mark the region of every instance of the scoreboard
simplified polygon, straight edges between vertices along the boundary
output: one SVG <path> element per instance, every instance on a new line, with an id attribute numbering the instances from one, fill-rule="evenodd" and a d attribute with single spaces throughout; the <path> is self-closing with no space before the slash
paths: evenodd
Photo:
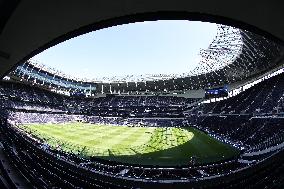
<path id="1" fill-rule="evenodd" d="M 208 89 L 205 89 L 205 98 L 207 99 L 214 98 L 227 97 L 228 95 L 228 87 L 226 86 L 222 87 Z"/>

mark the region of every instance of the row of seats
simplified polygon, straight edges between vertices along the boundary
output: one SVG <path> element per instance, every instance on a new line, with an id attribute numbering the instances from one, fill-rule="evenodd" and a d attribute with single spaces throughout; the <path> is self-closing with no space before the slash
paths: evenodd
<path id="1" fill-rule="evenodd" d="M 66 112 L 74 114 L 84 114 L 102 116 L 117 116 L 128 117 L 132 116 L 139 117 L 183 117 L 182 113 L 188 105 L 198 101 L 199 99 L 193 99 L 180 97 L 166 96 L 110 96 L 98 98 L 78 98 L 59 95 L 36 87 L 29 86 L 24 84 L 9 82 L 0 82 L 0 108 L 4 109 L 31 110 L 38 111 L 61 112 Z"/>
<path id="2" fill-rule="evenodd" d="M 260 186 L 259 178 L 253 174 L 253 181 L 245 177 L 239 180 L 226 181 L 226 177 L 230 176 L 233 172 L 237 172 L 248 165 L 233 160 L 221 163 L 217 163 L 209 165 L 201 165 L 177 168 L 165 168 L 163 169 L 156 167 L 151 168 L 138 166 L 122 165 L 115 162 L 99 161 L 87 162 L 83 163 L 84 160 L 77 157 L 70 157 L 65 154 L 57 152 L 56 150 L 46 151 L 40 148 L 37 142 L 31 140 L 10 126 L 1 125 L 0 132 L 6 152 L 11 160 L 16 166 L 35 187 L 42 188 L 126 188 L 139 187 L 140 183 L 142 187 L 148 186 L 144 184 L 154 181 L 155 185 L 163 180 L 173 180 L 183 182 L 201 182 L 204 178 L 207 184 L 212 185 L 216 185 L 223 188 L 237 188 L 237 186 L 250 184 Z M 268 172 L 266 169 L 262 171 L 266 182 L 262 181 L 263 184 L 269 181 L 279 182 L 279 178 L 274 173 L 271 177 L 267 177 Z M 276 170 L 278 174 L 282 168 L 278 166 Z M 219 178 L 220 175 L 223 175 L 225 180 Z M 202 188 L 206 186 L 201 184 L 200 187 Z M 137 182 L 133 181 L 137 178 Z M 214 181 L 216 178 L 218 182 Z"/>
<path id="3" fill-rule="evenodd" d="M 207 104 L 203 104 L 198 110 L 203 111 L 204 115 L 209 113 L 214 114 L 240 114 L 263 113 L 271 113 L 274 111 L 279 112 L 283 112 L 284 108 L 284 81 L 283 83 L 284 77 L 284 73 L 278 75 L 263 81 L 233 97 L 220 101 Z"/>
<path id="4" fill-rule="evenodd" d="M 212 134 L 216 135 L 225 140 L 227 140 L 239 145 L 239 147 L 242 147 L 249 151 L 256 150 L 262 150 L 267 148 L 284 142 L 284 117 L 280 116 L 251 117 L 250 115 L 213 115 L 209 116 L 201 116 L 196 119 L 194 123 L 198 128 L 206 131 Z"/>

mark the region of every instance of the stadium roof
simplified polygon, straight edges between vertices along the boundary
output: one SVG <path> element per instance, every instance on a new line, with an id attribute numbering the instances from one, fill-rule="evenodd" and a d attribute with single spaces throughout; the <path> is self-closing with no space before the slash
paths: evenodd
<path id="1" fill-rule="evenodd" d="M 69 78 L 62 74 L 55 72 L 51 73 L 52 70 L 47 69 L 30 61 L 28 61 L 18 67 L 15 71 L 10 74 L 16 78 L 41 85 L 53 86 L 56 88 L 65 88 L 65 90 L 76 89 L 79 84 L 81 89 L 85 91 L 93 89 L 100 93 L 118 93 L 163 92 L 184 91 L 194 89 L 202 89 L 215 87 L 243 81 L 257 77 L 273 69 L 283 66 L 284 50 L 282 45 L 257 34 L 247 31 L 223 25 L 218 25 L 218 29 L 217 34 L 207 49 L 201 49 L 200 54 L 201 59 L 198 64 L 193 70 L 183 74 L 163 75 L 162 74 L 145 77 L 136 77 L 112 78 L 101 81 L 81 81 L 80 85 L 76 79 Z M 95 84 L 95 86 L 90 86 Z"/>
<path id="2" fill-rule="evenodd" d="M 60 42 L 83 33 L 102 28 L 123 23 L 146 20 L 169 19 L 184 19 L 208 21 L 226 24 L 261 33 L 283 42 L 284 38 L 283 21 L 282 1 L 274 2 L 257 2 L 239 1 L 233 5 L 228 1 L 208 1 L 204 0 L 192 1 L 181 1 L 177 2 L 165 0 L 147 1 L 143 1 L 139 2 L 128 0 L 123 1 L 123 3 L 114 1 L 97 1 L 89 0 L 83 3 L 77 0 L 55 1 L 19 0 L 0 0 L 0 57 L 1 63 L 0 68 L 2 77 L 6 75 L 11 69 L 15 65 L 29 59 L 34 55 Z"/>

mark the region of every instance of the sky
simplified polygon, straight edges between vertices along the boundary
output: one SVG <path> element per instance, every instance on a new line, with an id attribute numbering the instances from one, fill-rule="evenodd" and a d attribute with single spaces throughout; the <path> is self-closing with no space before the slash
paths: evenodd
<path id="1" fill-rule="evenodd" d="M 139 22 L 111 27 L 91 32 L 68 40 L 50 48 L 33 57 L 32 59 L 63 72 L 65 74 L 79 78 L 86 78 L 90 79 L 106 77 L 133 75 L 158 74 L 177 74 L 186 73 L 194 69 L 197 65 L 199 58 L 198 54 L 201 49 L 206 49 L 217 34 L 217 24 L 195 21 L 180 20 L 178 21 L 164 21 L 155 21 Z"/>

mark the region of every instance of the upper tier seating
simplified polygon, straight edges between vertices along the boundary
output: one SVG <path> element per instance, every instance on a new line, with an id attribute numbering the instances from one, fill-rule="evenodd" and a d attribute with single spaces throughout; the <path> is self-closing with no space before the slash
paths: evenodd
<path id="1" fill-rule="evenodd" d="M 284 73 L 278 75 L 271 78 L 267 79 L 244 91 L 237 95 L 224 100 L 207 104 L 203 104 L 202 108 L 198 108 L 205 113 L 221 114 L 219 113 L 228 114 L 239 114 L 262 113 L 270 113 L 274 110 L 278 109 L 279 112 L 284 110 L 283 102 L 284 98 Z"/>

